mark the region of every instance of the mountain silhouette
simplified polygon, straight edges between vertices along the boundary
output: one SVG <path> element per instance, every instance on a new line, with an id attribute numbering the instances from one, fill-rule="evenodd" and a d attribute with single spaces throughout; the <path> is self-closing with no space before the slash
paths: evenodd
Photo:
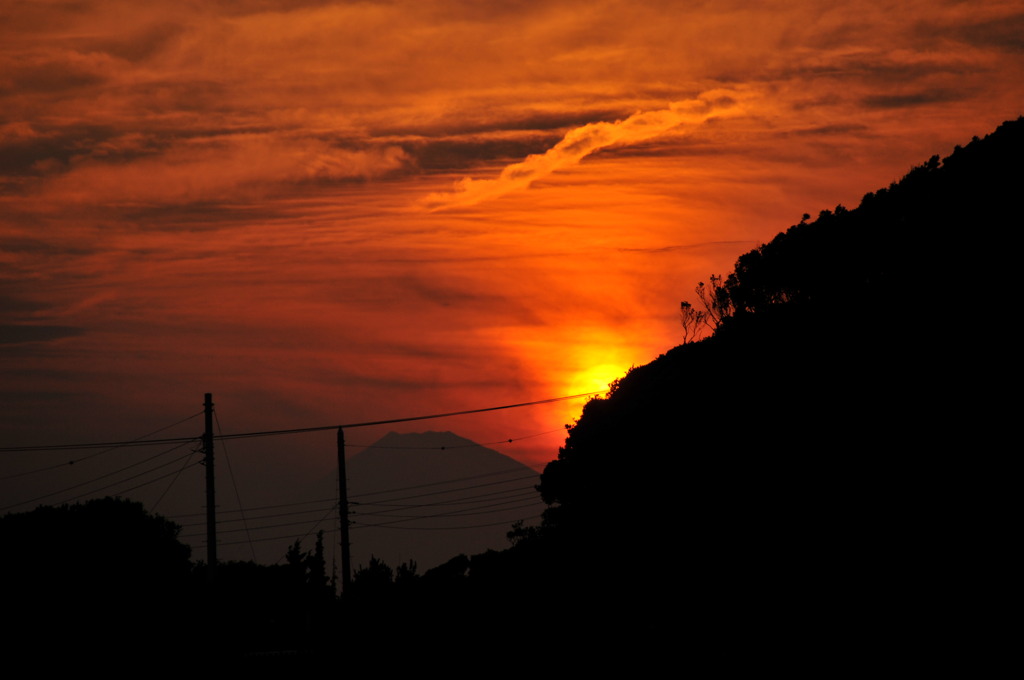
<path id="1" fill-rule="evenodd" d="M 514 521 L 538 519 L 544 506 L 535 489 L 539 476 L 537 472 L 513 459 L 450 432 L 391 433 L 347 460 L 348 494 L 351 505 L 351 538 L 353 566 L 368 565 L 371 555 L 394 566 L 413 559 L 421 571 L 440 564 L 461 553 L 469 554 L 506 547 L 506 535 Z"/>

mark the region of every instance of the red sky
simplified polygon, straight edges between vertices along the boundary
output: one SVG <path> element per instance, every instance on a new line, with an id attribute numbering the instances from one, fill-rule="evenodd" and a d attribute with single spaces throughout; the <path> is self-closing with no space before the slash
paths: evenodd
<path id="1" fill-rule="evenodd" d="M 14 444 L 129 439 L 200 410 L 204 391 L 213 393 L 225 432 L 328 425 L 528 401 L 592 390 L 682 341 L 676 310 L 700 279 L 729 272 L 736 257 L 794 223 L 898 179 L 912 166 L 1024 113 L 1024 1 L 787 2 L 434 1 L 39 2 L 0 7 L 0 367 L 3 377 L 0 440 Z M 581 402 L 418 424 L 402 429 L 448 429 L 484 442 L 547 433 L 501 450 L 537 467 L 557 455 L 561 426 L 578 415 Z M 317 471 L 332 467 L 330 448 L 300 450 L 295 459 Z M 369 443 L 384 433 L 350 433 L 349 440 Z"/>

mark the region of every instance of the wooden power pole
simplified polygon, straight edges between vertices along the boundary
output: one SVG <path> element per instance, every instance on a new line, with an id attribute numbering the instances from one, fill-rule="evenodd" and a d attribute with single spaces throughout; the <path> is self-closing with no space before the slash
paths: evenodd
<path id="1" fill-rule="evenodd" d="M 343 429 L 339 427 L 337 433 L 339 492 L 340 539 L 342 570 L 342 593 L 348 593 L 351 577 L 351 565 L 349 535 L 349 525 L 347 491 L 347 481 L 345 463 L 345 443 Z"/>
<path id="2" fill-rule="evenodd" d="M 212 581 L 217 561 L 217 554 L 215 498 L 214 456 L 213 435 L 213 405 L 211 393 L 206 393 L 204 406 L 205 422 L 205 430 L 202 438 L 204 453 L 204 464 L 206 468 L 207 549 L 208 577 Z"/>

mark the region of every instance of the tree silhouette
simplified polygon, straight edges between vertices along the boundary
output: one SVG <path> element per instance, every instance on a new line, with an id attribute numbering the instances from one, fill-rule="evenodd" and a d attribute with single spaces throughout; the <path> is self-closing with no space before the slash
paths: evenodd
<path id="1" fill-rule="evenodd" d="M 394 570 L 381 559 L 371 556 L 367 567 L 360 566 L 353 575 L 352 584 L 353 593 L 368 594 L 381 594 L 389 591 L 394 579 Z"/>
<path id="2" fill-rule="evenodd" d="M 826 627 L 847 635 L 866 625 L 896 633 L 885 612 L 931 611 L 926 591 L 940 592 L 955 563 L 941 532 L 963 524 L 957 516 L 988 482 L 981 476 L 984 468 L 966 457 L 984 441 L 986 418 L 962 389 L 981 350 L 949 327 L 950 309 L 986 313 L 992 305 L 968 294 L 959 273 L 1016 210 L 1024 136 L 1024 117 L 940 160 L 935 156 L 889 187 L 867 194 L 856 209 L 821 210 L 739 258 L 732 274 L 698 287 L 698 302 L 681 307 L 690 331 L 700 321 L 716 326 L 711 337 L 679 346 L 621 378 L 607 397 L 588 402 L 555 459 L 544 470 L 539 488 L 546 503 L 541 536 L 558 544 L 567 571 L 610 602 L 626 588 L 634 602 L 672 602 L 726 637 L 740 633 L 739 620 L 760 622 L 756 634 L 768 637 L 800 618 L 793 635 L 811 640 Z M 678 565 L 674 581 L 619 573 L 620 555 L 642 556 L 644 565 Z M 638 613 L 621 603 L 607 607 L 626 618 Z M 606 561 L 613 562 L 602 579 L 591 576 Z"/>
<path id="3" fill-rule="evenodd" d="M 0 583 L 7 620 L 17 622 L 16 633 L 33 636 L 10 647 L 30 649 L 35 645 L 51 645 L 92 653 L 106 649 L 110 654 L 140 652 L 165 643 L 163 636 L 181 624 L 182 605 L 187 595 L 191 571 L 190 548 L 177 540 L 180 527 L 164 518 L 150 514 L 138 503 L 111 497 L 57 507 L 41 506 L 32 512 L 9 514 L 0 519 L 0 543 L 6 547 L 4 557 L 0 562 Z"/>

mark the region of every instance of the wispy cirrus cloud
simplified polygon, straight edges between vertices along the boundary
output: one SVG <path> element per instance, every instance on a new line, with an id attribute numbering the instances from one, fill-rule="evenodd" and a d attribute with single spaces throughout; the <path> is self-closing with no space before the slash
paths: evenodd
<path id="1" fill-rule="evenodd" d="M 474 205 L 519 190 L 528 188 L 532 183 L 561 169 L 578 163 L 587 156 L 606 147 L 639 143 L 661 136 L 684 124 L 699 125 L 726 110 L 736 111 L 740 109 L 734 93 L 715 91 L 697 99 L 672 103 L 666 109 L 638 112 L 620 121 L 590 123 L 571 130 L 559 142 L 542 154 L 529 155 L 521 162 L 506 166 L 496 179 L 474 179 L 467 177 L 457 182 L 453 191 L 431 193 L 422 200 L 422 205 L 433 211 Z"/>
<path id="2" fill-rule="evenodd" d="M 144 155 L 126 162 L 109 162 L 104 149 L 73 164 L 68 172 L 56 175 L 50 182 L 49 195 L 72 201 L 154 202 L 159 203 L 229 198 L 250 188 L 278 184 L 372 178 L 400 170 L 410 161 L 403 149 L 394 145 L 352 149 L 339 148 L 315 139 L 292 138 L 281 134 L 241 134 L 177 143 L 158 154 Z M 133 140 L 117 140 L 130 148 L 134 149 Z M 121 154 L 109 152 L 115 158 Z"/>

